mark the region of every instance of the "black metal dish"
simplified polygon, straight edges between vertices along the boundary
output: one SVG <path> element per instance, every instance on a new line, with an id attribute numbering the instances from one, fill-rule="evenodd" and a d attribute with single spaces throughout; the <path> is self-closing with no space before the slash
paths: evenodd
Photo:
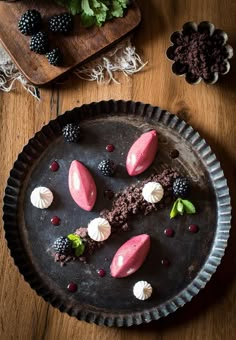
<path id="1" fill-rule="evenodd" d="M 18 157 L 10 173 L 4 197 L 4 224 L 8 245 L 15 262 L 25 279 L 36 292 L 55 307 L 81 320 L 109 326 L 128 326 L 146 323 L 167 315 L 191 300 L 210 279 L 220 262 L 226 247 L 230 229 L 231 211 L 229 192 L 220 164 L 205 140 L 187 124 L 176 116 L 150 105 L 128 101 L 104 101 L 82 106 L 64 114 L 43 127 L 28 143 Z M 160 170 L 167 167 L 173 167 L 183 174 L 189 176 L 194 184 L 194 188 L 191 199 L 197 207 L 197 214 L 183 216 L 170 220 L 169 215 L 170 207 L 165 208 L 146 217 L 140 216 L 132 221 L 132 231 L 118 234 L 107 241 L 106 245 L 95 253 L 88 264 L 73 262 L 61 268 L 59 264 L 54 262 L 48 250 L 58 236 L 68 234 L 80 226 L 86 225 L 93 218 L 98 216 L 100 210 L 110 206 L 111 202 L 103 197 L 105 187 L 118 192 L 128 185 L 148 176 L 153 169 Z M 114 279 L 109 274 L 109 265 L 114 254 L 120 245 L 134 235 L 148 233 L 151 237 L 151 251 L 143 266 L 134 274 L 124 279 Z M 68 169 L 72 159 L 79 159 L 89 168 L 95 179 L 98 189 L 98 200 L 92 212 L 86 212 L 79 208 L 70 197 L 67 183 Z M 159 133 L 159 150 L 152 168 L 137 178 L 132 178 L 127 175 L 124 167 L 127 152 L 133 141 L 145 131 L 154 128 Z M 55 198 L 51 207 L 46 210 L 35 209 L 30 202 L 30 194 L 35 187 L 40 185 L 47 186 L 53 191 Z M 61 129 L 67 122 L 79 122 L 83 133 L 83 138 L 79 144 L 69 144 L 63 140 Z M 150 300 L 142 301 L 136 300 L 132 293 L 132 287 L 137 280 L 146 280 L 152 284 L 154 292 Z M 119 166 L 115 178 L 106 178 L 98 173 L 97 168 L 99 161 L 110 156 Z M 71 281 L 78 283 L 78 291 L 72 294 L 67 291 L 66 286 Z M 49 170 L 49 164 L 56 159 L 60 165 L 60 171 L 53 173 Z M 169 226 L 175 228 L 175 237 L 167 238 L 162 231 Z M 201 230 L 196 234 L 189 233 L 187 226 L 192 223 L 198 224 Z M 50 220 L 53 215 L 58 215 L 61 219 L 61 225 L 57 227 L 51 225 Z M 104 147 L 111 142 L 117 147 L 112 154 L 107 154 Z M 108 273 L 103 279 L 96 274 L 96 269 L 103 267 Z M 172 264 L 167 268 L 161 265 L 161 260 L 166 256 Z M 169 154 L 174 149 L 179 150 L 179 157 L 174 159 Z"/>

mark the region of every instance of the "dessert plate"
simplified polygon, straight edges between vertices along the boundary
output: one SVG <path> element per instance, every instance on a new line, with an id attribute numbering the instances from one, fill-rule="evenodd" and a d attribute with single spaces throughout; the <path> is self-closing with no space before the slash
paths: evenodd
<path id="1" fill-rule="evenodd" d="M 45 126 L 32 138 L 19 155 L 10 173 L 4 197 L 4 224 L 8 245 L 15 262 L 25 279 L 35 291 L 53 306 L 81 320 L 109 326 L 128 326 L 141 324 L 156 320 L 173 312 L 190 300 L 205 286 L 220 263 L 226 247 L 230 229 L 231 211 L 229 192 L 220 164 L 206 141 L 190 126 L 176 116 L 153 106 L 137 102 L 113 101 L 104 101 L 82 106 L 65 113 Z M 193 184 L 191 199 L 197 209 L 197 214 L 180 216 L 170 220 L 169 215 L 171 206 L 165 206 L 160 210 L 147 216 L 137 216 L 131 220 L 132 230 L 115 234 L 107 240 L 106 244 L 92 255 L 87 265 L 78 261 L 68 263 L 63 267 L 54 262 L 49 250 L 56 238 L 74 232 L 76 228 L 87 225 L 90 220 L 98 216 L 100 211 L 111 206 L 111 201 L 104 197 L 104 190 L 109 189 L 117 192 L 157 171 L 170 167 L 175 169 L 182 175 L 187 175 Z M 143 266 L 134 275 L 117 280 L 108 273 L 113 256 L 119 247 L 131 237 L 145 233 L 149 234 L 151 238 L 151 250 Z M 92 212 L 84 211 L 77 206 L 70 196 L 68 186 L 68 169 L 73 159 L 78 159 L 89 168 L 96 182 L 98 190 L 98 199 Z M 125 170 L 126 155 L 131 145 L 141 134 L 150 129 L 155 129 L 159 136 L 159 149 L 153 165 L 143 174 L 136 177 L 129 177 Z M 45 210 L 35 209 L 30 202 L 30 194 L 36 186 L 45 186 L 50 188 L 54 194 L 54 200 L 51 206 Z M 65 143 L 60 129 L 69 122 L 79 122 L 83 136 L 79 144 Z M 139 301 L 133 295 L 133 285 L 140 280 L 148 281 L 153 286 L 153 294 L 148 301 Z M 98 173 L 97 164 L 108 156 L 119 166 L 114 177 L 104 177 Z M 61 222 L 60 226 L 54 226 L 49 222 L 54 215 L 60 216 Z M 75 293 L 68 292 L 67 285 L 74 281 L 79 287 Z M 198 233 L 190 233 L 187 227 L 191 224 L 196 224 L 200 227 Z M 60 166 L 57 172 L 50 171 L 49 166 L 55 159 Z M 163 232 L 168 226 L 174 229 L 174 237 L 167 237 Z M 113 152 L 108 154 L 105 148 L 107 144 L 112 144 L 116 147 Z M 103 268 L 107 274 L 101 278 L 97 273 L 98 268 Z M 163 259 L 168 259 L 170 263 L 168 267 L 163 265 Z"/>

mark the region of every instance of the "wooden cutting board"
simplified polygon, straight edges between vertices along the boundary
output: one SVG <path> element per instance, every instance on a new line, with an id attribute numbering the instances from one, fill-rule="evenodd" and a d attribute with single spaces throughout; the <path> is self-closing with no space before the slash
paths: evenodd
<path id="1" fill-rule="evenodd" d="M 29 50 L 30 37 L 22 35 L 17 27 L 19 19 L 24 12 L 28 9 L 35 9 L 39 10 L 42 16 L 44 24 L 44 30 L 47 31 L 47 23 L 49 17 L 56 14 L 65 12 L 65 9 L 54 4 L 50 1 L 30 1 L 0 2 L 0 38 L 3 45 L 15 63 L 28 80 L 32 83 L 39 86 L 50 82 L 76 66 L 86 61 L 112 44 L 116 42 L 133 30 L 140 22 L 141 18 L 140 10 L 135 3 L 130 6 L 126 14 L 123 18 L 117 18 L 109 21 L 102 27 L 95 27 L 86 28 L 81 25 L 79 16 L 75 16 L 74 21 L 74 29 L 72 33 L 66 37 L 59 34 L 49 33 L 50 47 L 59 47 L 63 55 L 64 63 L 64 67 L 56 67 L 49 64 L 47 58 L 43 55 L 39 55 Z"/>

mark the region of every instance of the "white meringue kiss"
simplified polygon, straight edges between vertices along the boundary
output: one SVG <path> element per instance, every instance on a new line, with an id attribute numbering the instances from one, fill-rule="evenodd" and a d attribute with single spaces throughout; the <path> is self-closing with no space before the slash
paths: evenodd
<path id="1" fill-rule="evenodd" d="M 30 198 L 32 205 L 40 209 L 44 209 L 48 208 L 51 204 L 53 200 L 53 194 L 50 189 L 49 189 L 45 187 L 36 187 L 32 192 Z"/>
<path id="2" fill-rule="evenodd" d="M 145 300 L 151 297 L 152 293 L 153 290 L 151 285 L 146 281 L 139 281 L 134 285 L 133 289 L 133 293 L 136 298 L 140 300 Z"/>
<path id="3" fill-rule="evenodd" d="M 106 240 L 110 235 L 111 233 L 111 227 L 109 223 L 106 219 L 99 217 L 94 219 L 88 224 L 88 234 L 92 240 L 99 242 Z"/>
<path id="4" fill-rule="evenodd" d="M 164 194 L 164 190 L 162 186 L 159 182 L 149 182 L 145 184 L 142 191 L 142 194 L 145 200 L 150 203 L 156 203 L 160 201 L 162 199 Z"/>

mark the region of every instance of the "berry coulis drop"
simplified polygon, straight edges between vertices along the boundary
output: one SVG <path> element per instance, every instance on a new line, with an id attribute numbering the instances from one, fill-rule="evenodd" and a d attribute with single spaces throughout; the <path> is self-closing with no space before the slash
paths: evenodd
<path id="1" fill-rule="evenodd" d="M 76 292 L 78 287 L 77 286 L 75 283 L 72 282 L 68 284 L 67 289 L 68 291 L 72 293 Z"/>
<path id="2" fill-rule="evenodd" d="M 98 268 L 97 273 L 100 277 L 104 277 L 106 275 L 106 271 L 103 269 L 99 269 Z"/>
<path id="3" fill-rule="evenodd" d="M 168 237 L 173 237 L 174 235 L 174 230 L 172 228 L 168 228 L 164 230 L 164 234 Z"/>
<path id="4" fill-rule="evenodd" d="M 61 220 L 60 219 L 58 216 L 53 216 L 51 219 L 51 224 L 57 226 L 59 225 Z"/>
<path id="5" fill-rule="evenodd" d="M 188 228 L 191 233 L 197 233 L 199 231 L 199 227 L 195 224 L 191 224 Z"/>
<path id="6" fill-rule="evenodd" d="M 59 167 L 59 165 L 57 161 L 53 161 L 50 165 L 50 170 L 54 172 L 58 171 Z"/>
<path id="7" fill-rule="evenodd" d="M 113 144 L 109 144 L 106 146 L 106 150 L 109 152 L 113 152 L 115 148 Z"/>
<path id="8" fill-rule="evenodd" d="M 166 267 L 168 267 L 170 265 L 170 261 L 167 259 L 162 259 L 161 262 L 162 265 Z"/>

